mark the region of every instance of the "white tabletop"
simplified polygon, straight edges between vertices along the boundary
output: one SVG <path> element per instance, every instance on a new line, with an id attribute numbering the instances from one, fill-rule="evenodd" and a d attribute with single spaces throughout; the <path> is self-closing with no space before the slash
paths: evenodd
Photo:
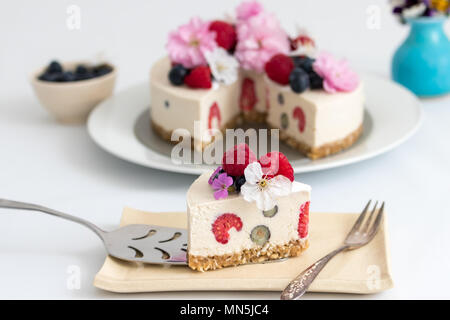
<path id="1" fill-rule="evenodd" d="M 138 5 L 126 7 L 123 1 L 93 1 L 70 1 L 81 8 L 81 30 L 69 30 L 65 27 L 67 3 L 16 1 L 0 13 L 1 28 L 0 77 L 0 197 L 38 203 L 88 219 L 106 228 L 112 228 L 118 224 L 122 208 L 128 206 L 149 211 L 185 211 L 185 192 L 196 177 L 158 171 L 129 164 L 102 151 L 91 141 L 84 126 L 64 126 L 57 123 L 40 107 L 27 81 L 28 74 L 54 57 L 69 60 L 91 57 L 101 51 L 121 68 L 117 90 L 147 79 L 150 64 L 165 52 L 163 46 L 167 32 L 196 13 L 206 17 L 214 17 L 234 6 L 230 3 L 222 9 L 208 0 L 198 1 L 198 6 L 190 7 L 185 0 L 171 1 L 179 10 L 161 6 L 160 1 L 143 1 Z M 312 211 L 358 212 L 369 198 L 386 200 L 395 288 L 383 293 L 368 296 L 307 294 L 305 298 L 353 298 L 358 299 L 449 298 L 450 241 L 449 170 L 450 157 L 449 138 L 450 101 L 448 97 L 424 100 L 425 122 L 416 135 L 397 149 L 374 159 L 346 167 L 296 176 L 296 179 L 313 186 Z M 102 265 L 105 254 L 101 243 L 92 232 L 75 224 L 37 213 L 0 211 L 0 299 L 11 298 L 214 298 L 277 299 L 280 293 L 270 292 L 227 293 L 188 292 L 123 295 L 109 293 L 92 287 L 93 278 Z M 385 1 L 357 1 L 351 10 L 337 1 L 327 0 L 325 9 L 315 1 L 299 1 L 298 11 L 277 7 L 269 1 L 265 1 L 268 8 L 286 21 L 296 21 L 307 26 L 321 45 L 348 58 L 356 67 L 388 76 L 390 57 L 397 44 L 404 38 L 408 29 L 397 25 L 387 11 Z M 381 10 L 380 29 L 366 26 L 372 3 Z M 80 275 L 80 288 L 73 280 Z M 282 23 L 288 28 L 294 24 Z"/>

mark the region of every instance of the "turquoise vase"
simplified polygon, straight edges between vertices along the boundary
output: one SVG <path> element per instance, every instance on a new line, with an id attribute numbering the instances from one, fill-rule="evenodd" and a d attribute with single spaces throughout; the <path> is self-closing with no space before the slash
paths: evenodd
<path id="1" fill-rule="evenodd" d="M 415 19 L 407 20 L 411 27 L 410 33 L 405 41 L 397 50 L 393 58 L 392 67 L 392 76 L 395 81 L 406 87 L 419 96 L 426 97 L 431 97 L 450 93 L 450 42 L 444 30 L 445 18 L 428 18 L 424 17 Z"/>

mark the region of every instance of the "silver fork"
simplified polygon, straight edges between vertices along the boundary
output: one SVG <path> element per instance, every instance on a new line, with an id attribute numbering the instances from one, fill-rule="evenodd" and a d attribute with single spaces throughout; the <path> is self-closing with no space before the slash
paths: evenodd
<path id="1" fill-rule="evenodd" d="M 281 300 L 298 300 L 306 291 L 314 280 L 332 258 L 341 252 L 360 248 L 370 242 L 375 236 L 379 229 L 382 220 L 384 209 L 384 201 L 379 210 L 377 210 L 378 200 L 371 211 L 368 209 L 372 201 L 369 201 L 351 229 L 342 246 L 325 256 L 309 267 L 290 282 L 288 286 L 284 290 L 281 295 Z M 370 215 L 366 219 L 367 213 L 370 211 Z"/>

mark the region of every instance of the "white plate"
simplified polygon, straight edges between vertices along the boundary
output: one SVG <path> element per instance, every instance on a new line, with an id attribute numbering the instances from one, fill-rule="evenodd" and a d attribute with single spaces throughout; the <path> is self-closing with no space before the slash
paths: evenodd
<path id="1" fill-rule="evenodd" d="M 422 112 L 420 103 L 414 95 L 402 87 L 384 78 L 372 76 L 364 76 L 367 99 L 363 135 L 353 146 L 337 154 L 318 160 L 311 160 L 302 156 L 295 151 L 285 146 L 280 146 L 281 151 L 285 153 L 291 162 L 296 173 L 316 171 L 346 165 L 371 158 L 393 149 L 405 141 L 415 133 L 422 121 Z M 99 104 L 91 114 L 88 121 L 88 130 L 90 135 L 97 144 L 105 150 L 122 159 L 141 165 L 162 170 L 191 174 L 200 174 L 214 167 L 206 165 L 185 164 L 181 165 L 171 162 L 170 155 L 172 146 L 155 135 L 151 129 L 148 112 L 150 103 L 149 84 L 141 84 L 123 91 Z"/>

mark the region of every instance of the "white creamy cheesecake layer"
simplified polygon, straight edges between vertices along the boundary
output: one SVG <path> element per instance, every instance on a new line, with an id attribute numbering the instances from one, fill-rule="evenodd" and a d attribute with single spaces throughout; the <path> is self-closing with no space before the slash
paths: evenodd
<path id="1" fill-rule="evenodd" d="M 211 129 L 220 129 L 227 123 L 239 114 L 238 99 L 240 85 L 241 81 L 237 81 L 229 86 L 223 85 L 219 85 L 212 89 L 193 89 L 186 86 L 173 86 L 168 79 L 168 75 L 171 63 L 167 57 L 156 62 L 152 67 L 150 80 L 151 88 L 151 119 L 166 131 L 170 132 L 177 129 L 186 129 L 193 138 L 196 133 L 197 140 L 206 141 L 210 141 L 210 137 L 207 133 L 210 123 L 210 115 L 211 109 L 215 103 L 220 111 L 220 121 L 213 111 L 211 125 Z M 195 121 L 199 121 L 198 133 L 194 129 Z"/>
<path id="2" fill-rule="evenodd" d="M 281 86 L 265 78 L 269 89 L 269 108 L 267 120 L 268 124 L 281 130 L 291 137 L 310 146 L 316 148 L 342 139 L 354 132 L 362 125 L 363 120 L 365 97 L 362 83 L 353 92 L 337 92 L 332 94 L 327 93 L 323 90 L 308 90 L 300 94 L 293 92 L 289 86 Z M 303 131 L 300 130 L 299 123 L 300 119 L 295 115 L 296 108 L 301 108 L 304 114 L 305 123 Z M 283 117 L 287 117 L 287 127 L 285 122 L 283 127 L 282 120 Z"/>
<path id="3" fill-rule="evenodd" d="M 250 239 L 250 234 L 254 227 L 261 225 L 266 226 L 270 231 L 269 245 L 284 245 L 294 240 L 300 240 L 298 233 L 298 225 L 301 205 L 310 200 L 311 187 L 297 182 L 293 183 L 292 194 L 278 199 L 278 213 L 272 217 L 264 217 L 262 211 L 257 208 L 255 202 L 247 202 L 239 195 L 234 194 L 223 200 L 215 200 L 212 187 L 207 183 L 212 172 L 203 174 L 191 186 L 187 194 L 189 240 L 188 251 L 190 255 L 199 256 L 211 256 L 238 253 L 245 249 L 261 248 Z M 229 239 L 227 244 L 219 243 L 215 238 L 212 228 L 214 221 L 224 213 L 232 213 L 238 216 L 244 224 L 240 232 L 233 228 L 229 231 Z"/>

